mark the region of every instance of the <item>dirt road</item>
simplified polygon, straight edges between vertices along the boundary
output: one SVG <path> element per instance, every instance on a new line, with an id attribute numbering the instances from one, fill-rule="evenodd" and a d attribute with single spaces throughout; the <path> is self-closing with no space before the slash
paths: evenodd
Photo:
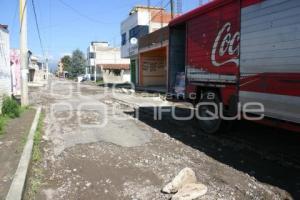
<path id="1" fill-rule="evenodd" d="M 143 97 L 136 95 L 113 93 L 111 89 L 88 85 L 78 85 L 72 82 L 54 80 L 49 88 L 31 90 L 31 98 L 33 104 L 43 105 L 46 113 L 43 141 L 43 158 L 40 166 L 43 170 L 43 180 L 36 192 L 35 199 L 71 199 L 99 199 L 103 200 L 132 199 L 148 200 L 157 199 L 169 199 L 171 196 L 160 193 L 161 188 L 167 183 L 184 167 L 191 167 L 196 173 L 198 180 L 208 186 L 208 193 L 200 199 L 285 199 L 300 198 L 300 178 L 299 147 L 300 137 L 295 134 L 260 126 L 246 122 L 239 123 L 228 135 L 216 136 L 206 135 L 198 131 L 196 120 L 182 121 L 177 121 L 171 118 L 170 113 L 164 113 L 161 120 L 154 120 L 153 108 L 146 106 L 135 107 L 131 102 L 151 102 L 155 105 L 160 104 L 166 107 L 170 105 L 156 98 Z M 185 115 L 186 109 L 178 110 L 178 115 Z"/>

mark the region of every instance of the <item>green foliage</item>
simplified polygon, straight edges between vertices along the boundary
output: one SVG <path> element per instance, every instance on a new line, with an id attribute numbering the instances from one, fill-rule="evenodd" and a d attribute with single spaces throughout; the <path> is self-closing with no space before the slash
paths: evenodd
<path id="1" fill-rule="evenodd" d="M 4 116 L 0 116 L 0 134 L 1 136 L 4 132 L 5 126 L 8 120 L 8 117 Z"/>
<path id="2" fill-rule="evenodd" d="M 64 56 L 61 60 L 62 63 L 64 67 L 64 71 L 68 71 L 69 72 L 71 68 L 72 60 L 73 59 L 69 56 Z"/>
<path id="3" fill-rule="evenodd" d="M 41 113 L 41 114 L 38 124 L 36 132 L 34 136 L 34 143 L 33 150 L 33 154 L 32 158 L 34 162 L 39 162 L 41 159 L 41 155 L 40 144 L 42 137 L 42 133 L 44 117 L 44 113 Z"/>
<path id="4" fill-rule="evenodd" d="M 71 64 L 70 75 L 73 77 L 77 77 L 79 75 L 84 73 L 85 71 L 86 64 L 86 60 L 83 52 L 78 49 L 74 51 L 73 51 L 71 60 Z"/>
<path id="5" fill-rule="evenodd" d="M 15 118 L 20 116 L 21 111 L 20 106 L 17 102 L 18 101 L 16 101 L 10 97 L 4 97 L 3 103 L 2 106 L 2 114 L 5 116 L 7 116 L 11 118 Z"/>
<path id="6" fill-rule="evenodd" d="M 36 199 L 36 196 L 37 192 L 41 186 L 44 176 L 44 172 L 42 162 L 42 157 L 43 155 L 41 149 L 41 143 L 43 127 L 44 117 L 45 119 L 45 115 L 42 111 L 38 124 L 37 129 L 34 136 L 33 152 L 32 159 L 32 166 L 31 170 L 32 174 L 28 179 L 27 181 L 28 183 L 26 189 L 27 190 L 24 195 L 26 200 L 27 199 Z"/>

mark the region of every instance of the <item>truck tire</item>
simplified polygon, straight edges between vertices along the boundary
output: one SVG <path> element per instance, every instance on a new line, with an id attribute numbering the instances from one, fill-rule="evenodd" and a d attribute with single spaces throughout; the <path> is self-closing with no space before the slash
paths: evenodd
<path id="1" fill-rule="evenodd" d="M 200 120 L 198 117 L 199 124 L 199 128 L 200 128 L 202 132 L 209 134 L 218 134 L 227 132 L 230 129 L 232 122 L 221 119 L 219 111 L 220 111 L 220 105 L 221 101 L 219 96 L 216 92 L 212 91 L 208 91 L 203 93 L 202 97 L 200 98 L 199 103 L 212 103 L 217 106 L 215 106 L 215 107 L 211 105 L 203 105 L 199 106 L 197 111 L 196 111 L 201 118 Z M 212 116 L 207 113 L 209 112 L 216 113 L 215 111 L 216 107 L 218 110 L 218 114 L 216 119 L 207 120 L 203 120 L 202 117 L 208 117 Z"/>

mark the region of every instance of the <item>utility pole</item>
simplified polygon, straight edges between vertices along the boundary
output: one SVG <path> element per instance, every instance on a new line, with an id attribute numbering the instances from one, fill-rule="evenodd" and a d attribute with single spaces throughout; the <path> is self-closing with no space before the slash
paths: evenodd
<path id="1" fill-rule="evenodd" d="M 27 0 L 20 0 L 20 48 L 20 54 L 21 74 L 21 105 L 26 107 L 29 103 L 28 96 L 28 59 L 27 38 Z"/>
<path id="2" fill-rule="evenodd" d="M 170 0 L 171 12 L 171 17 L 173 20 L 174 16 L 174 0 Z"/>

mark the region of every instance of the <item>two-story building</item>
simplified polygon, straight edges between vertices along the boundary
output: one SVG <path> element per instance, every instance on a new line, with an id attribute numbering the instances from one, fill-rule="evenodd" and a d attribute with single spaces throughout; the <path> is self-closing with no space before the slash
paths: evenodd
<path id="1" fill-rule="evenodd" d="M 130 82 L 130 73 L 129 66 L 130 60 L 125 58 L 121 58 L 120 48 L 111 47 L 108 42 L 92 42 L 88 48 L 87 53 L 88 63 L 88 67 L 86 70 L 86 74 L 91 74 L 92 79 L 96 81 L 99 80 L 103 80 L 104 83 L 121 83 Z"/>
<path id="2" fill-rule="evenodd" d="M 121 45 L 121 54 L 122 58 L 129 58 L 130 60 L 131 82 L 135 84 L 139 84 L 139 58 L 138 51 L 139 53 L 138 44 L 138 39 L 163 27 L 167 26 L 169 21 L 172 19 L 171 14 L 164 9 L 160 7 L 136 6 L 131 10 L 128 17 L 121 23 L 121 38 L 122 36 Z"/>
<path id="3" fill-rule="evenodd" d="M 31 55 L 29 61 L 28 65 L 29 73 L 28 81 L 30 84 L 28 85 L 37 84 L 42 84 L 40 85 L 46 84 L 47 77 L 47 73 L 46 64 L 43 62 L 39 61 L 39 58 L 35 56 Z"/>

